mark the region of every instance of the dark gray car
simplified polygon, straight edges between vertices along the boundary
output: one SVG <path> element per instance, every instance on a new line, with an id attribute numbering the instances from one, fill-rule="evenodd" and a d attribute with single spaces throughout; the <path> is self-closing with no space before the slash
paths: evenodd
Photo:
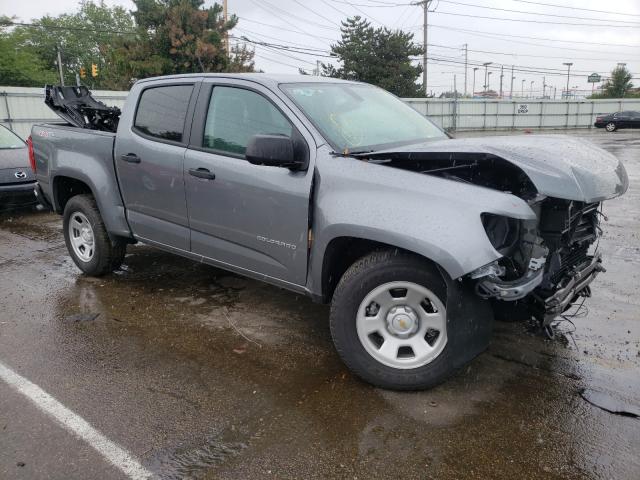
<path id="1" fill-rule="evenodd" d="M 10 130 L 0 124 L 0 210 L 14 206 L 35 203 L 34 188 L 36 183 L 34 174 L 29 164 L 29 157 L 27 144 L 23 140 Z"/>

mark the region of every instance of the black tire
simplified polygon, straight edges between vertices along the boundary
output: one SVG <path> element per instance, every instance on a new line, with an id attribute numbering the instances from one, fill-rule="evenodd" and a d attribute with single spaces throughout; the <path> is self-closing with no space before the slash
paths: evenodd
<path id="1" fill-rule="evenodd" d="M 610 122 L 605 125 L 605 127 L 606 131 L 611 132 L 613 132 L 617 130 L 617 126 L 614 122 Z"/>
<path id="2" fill-rule="evenodd" d="M 443 276 L 433 264 L 418 256 L 392 250 L 372 252 L 355 262 L 345 273 L 337 286 L 331 303 L 330 322 L 331 332 L 337 352 L 351 371 L 364 380 L 376 386 L 397 390 L 414 390 L 430 388 L 444 381 L 474 356 L 465 351 L 465 343 L 460 322 L 467 322 L 464 318 L 453 319 L 447 311 L 446 325 L 447 343 L 439 355 L 425 365 L 408 369 L 390 367 L 380 362 L 367 352 L 357 334 L 356 318 L 359 307 L 367 294 L 380 285 L 396 281 L 411 282 L 423 286 L 435 294 L 443 304 L 447 305 L 447 283 Z"/>
<path id="3" fill-rule="evenodd" d="M 102 276 L 119 268 L 126 254 L 126 242 L 122 239 L 110 240 L 93 195 L 83 194 L 72 197 L 65 206 L 63 216 L 63 229 L 66 246 L 73 261 L 83 273 L 92 276 Z M 69 231 L 70 220 L 76 212 L 83 214 L 89 222 L 93 231 L 94 249 L 92 258 L 87 261 L 82 260 L 76 253 L 72 246 Z"/>

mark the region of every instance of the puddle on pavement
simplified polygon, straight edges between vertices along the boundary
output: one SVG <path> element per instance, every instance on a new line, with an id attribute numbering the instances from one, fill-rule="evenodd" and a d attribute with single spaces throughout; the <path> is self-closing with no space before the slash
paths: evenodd
<path id="1" fill-rule="evenodd" d="M 182 446 L 163 456 L 157 456 L 158 458 L 152 462 L 152 470 L 160 472 L 159 476 L 160 480 L 197 480 L 205 477 L 207 473 L 211 468 L 221 464 L 227 460 L 238 455 L 247 448 L 247 444 L 241 441 L 224 440 L 222 435 L 209 435 L 202 445 L 195 447 Z"/>
<path id="2" fill-rule="evenodd" d="M 22 343 L 38 349 L 38 363 L 55 365 L 54 374 L 65 372 L 74 381 L 64 387 L 83 399 L 91 392 L 98 418 L 108 418 L 115 437 L 143 445 L 144 459 L 163 478 L 263 478 L 273 472 L 274 478 L 491 478 L 570 479 L 639 478 L 640 435 L 636 419 L 611 414 L 600 407 L 619 410 L 621 405 L 606 403 L 611 399 L 590 397 L 597 409 L 578 395 L 579 389 L 613 388 L 610 379 L 624 370 L 620 381 L 630 385 L 630 396 L 638 393 L 636 352 L 622 364 L 614 356 L 605 363 L 593 344 L 611 345 L 609 302 L 622 303 L 624 298 L 595 297 L 590 332 L 578 323 L 577 350 L 572 342 L 551 342 L 526 333 L 520 325 L 498 325 L 490 349 L 442 386 L 426 392 L 400 393 L 375 389 L 350 375 L 333 350 L 327 325 L 328 309 L 292 293 L 143 246 L 130 247 L 122 271 L 96 280 L 80 275 L 68 258 L 34 257 L 34 277 L 29 282 L 48 294 L 37 298 L 51 308 L 38 319 L 29 312 L 24 317 L 35 324 L 37 334 Z M 54 233 L 57 217 L 35 217 L 0 227 L 33 238 L 46 234 L 28 223 L 32 222 Z M 599 280 L 601 287 L 621 281 L 614 271 Z M 626 328 L 620 345 L 628 339 L 637 350 L 635 330 Z M 97 314 L 92 321 L 69 321 Z"/>

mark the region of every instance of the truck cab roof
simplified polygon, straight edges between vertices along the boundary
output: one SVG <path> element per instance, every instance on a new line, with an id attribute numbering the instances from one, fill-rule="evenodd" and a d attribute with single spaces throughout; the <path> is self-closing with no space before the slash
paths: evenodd
<path id="1" fill-rule="evenodd" d="M 252 81 L 268 87 L 274 87 L 280 84 L 287 83 L 361 83 L 352 81 L 328 77 L 292 74 L 277 74 L 255 73 L 195 73 L 191 74 L 180 74 L 146 78 L 135 83 L 144 83 L 152 81 L 165 80 L 204 78 L 220 78 L 244 80 Z"/>

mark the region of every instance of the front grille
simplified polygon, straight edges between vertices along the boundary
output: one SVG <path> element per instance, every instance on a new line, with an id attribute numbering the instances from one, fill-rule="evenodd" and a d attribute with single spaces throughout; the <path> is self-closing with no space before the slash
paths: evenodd
<path id="1" fill-rule="evenodd" d="M 577 212 L 571 219 L 571 236 L 569 240 L 569 244 L 572 245 L 594 240 L 597 235 L 598 211 L 599 203 L 591 203 L 593 204 L 588 204 Z"/>
<path id="2" fill-rule="evenodd" d="M 569 250 L 565 253 L 560 253 L 560 264 L 551 276 L 551 282 L 556 285 L 566 275 L 573 270 L 580 270 L 589 263 L 590 259 L 587 253 L 588 251 L 588 246 L 580 246 Z"/>

